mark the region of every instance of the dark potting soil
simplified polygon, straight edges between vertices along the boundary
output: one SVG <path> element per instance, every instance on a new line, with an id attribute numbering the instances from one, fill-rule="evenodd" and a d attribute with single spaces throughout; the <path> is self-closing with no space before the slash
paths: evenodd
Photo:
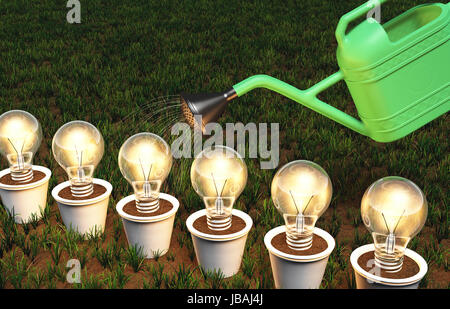
<path id="1" fill-rule="evenodd" d="M 231 226 L 227 229 L 222 231 L 218 231 L 212 230 L 208 227 L 206 215 L 203 215 L 195 220 L 193 224 L 193 227 L 199 231 L 206 234 L 217 235 L 225 235 L 232 234 L 238 232 L 242 230 L 246 227 L 246 224 L 244 220 L 238 216 L 232 215 L 232 221 Z"/>
<path id="2" fill-rule="evenodd" d="M 99 184 L 94 183 L 93 186 L 93 192 L 91 195 L 83 197 L 77 197 L 73 196 L 70 187 L 70 185 L 68 185 L 59 192 L 58 195 L 59 197 L 70 200 L 85 200 L 94 198 L 99 196 L 103 194 L 107 191 L 106 187 L 103 186 Z"/>
<path id="3" fill-rule="evenodd" d="M 415 275 L 419 272 L 419 265 L 412 259 L 405 255 L 404 257 L 402 269 L 398 272 L 394 273 L 390 273 L 385 271 L 381 269 L 379 276 L 384 278 L 395 279 L 403 279 L 411 277 Z M 369 261 L 374 259 L 374 251 L 370 251 L 361 255 L 358 259 L 358 263 L 364 270 L 368 272 L 373 273 L 374 262 L 368 263 Z"/>
<path id="4" fill-rule="evenodd" d="M 277 249 L 282 252 L 287 254 L 299 256 L 303 256 L 312 255 L 320 253 L 324 251 L 329 247 L 325 239 L 318 235 L 314 234 L 311 248 L 304 250 L 294 250 L 288 247 L 286 240 L 286 233 L 284 232 L 277 235 L 272 239 L 271 244 Z"/>
<path id="5" fill-rule="evenodd" d="M 170 211 L 173 207 L 172 203 L 164 199 L 160 199 L 159 202 L 159 209 L 156 211 L 152 213 L 142 213 L 137 209 L 135 200 L 133 200 L 124 205 L 123 210 L 126 213 L 133 216 L 142 217 L 152 217 L 156 216 L 161 215 Z"/>
<path id="6" fill-rule="evenodd" d="M 2 183 L 8 185 L 20 185 L 33 183 L 38 181 L 44 178 L 45 177 L 45 173 L 41 172 L 42 171 L 33 170 L 33 177 L 30 181 L 26 182 L 22 182 L 14 181 L 12 178 L 11 173 L 9 173 L 5 175 L 0 178 L 0 183 Z"/>

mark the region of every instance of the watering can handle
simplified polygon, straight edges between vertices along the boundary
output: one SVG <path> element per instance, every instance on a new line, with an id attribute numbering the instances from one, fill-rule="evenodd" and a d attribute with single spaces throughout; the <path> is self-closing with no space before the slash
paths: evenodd
<path id="1" fill-rule="evenodd" d="M 374 8 L 388 1 L 389 0 L 370 0 L 362 5 L 341 17 L 341 18 L 336 29 L 336 38 L 339 44 L 343 41 L 346 34 L 347 27 L 351 22 L 367 13 Z"/>

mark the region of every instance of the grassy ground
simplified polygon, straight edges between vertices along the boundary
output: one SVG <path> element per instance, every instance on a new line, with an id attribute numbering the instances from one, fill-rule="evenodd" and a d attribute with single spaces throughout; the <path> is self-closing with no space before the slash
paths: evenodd
<path id="1" fill-rule="evenodd" d="M 117 201 L 133 191 L 121 175 L 117 163 L 118 150 L 126 138 L 144 129 L 154 131 L 159 115 L 125 122 L 120 120 L 156 97 L 187 91 L 192 93 L 224 90 L 246 77 L 258 73 L 266 73 L 304 89 L 336 71 L 334 30 L 340 16 L 360 4 L 362 0 L 254 1 L 134 1 L 128 4 L 123 1 L 81 0 L 82 24 L 70 25 L 66 21 L 65 1 L 0 1 L 0 114 L 13 108 L 27 110 L 39 118 L 46 136 L 34 163 L 49 167 L 53 172 L 49 188 L 66 179 L 51 154 L 51 139 L 58 128 L 66 122 L 77 119 L 89 121 L 101 130 L 105 140 L 105 154 L 95 176 L 110 181 L 114 188 L 108 212 L 106 233 L 87 240 L 65 230 L 55 202 L 50 196 L 44 219 L 25 226 L 14 225 L 3 209 L 0 213 L 0 287 L 13 288 L 62 287 L 66 288 L 121 287 L 191 288 L 195 287 L 272 288 L 273 282 L 268 255 L 262 239 L 268 230 L 281 224 L 281 218 L 272 205 L 269 187 L 275 170 L 259 170 L 259 159 L 248 159 L 249 181 L 236 206 L 250 214 L 255 223 L 248 240 L 241 271 L 232 278 L 224 280 L 217 275 L 203 274 L 198 270 L 190 237 L 184 222 L 188 215 L 204 207 L 190 185 L 189 174 L 190 160 L 177 160 L 163 190 L 180 199 L 181 208 L 177 216 L 170 252 L 157 260 L 143 260 L 135 249 L 129 249 L 120 219 L 114 208 Z M 354 288 L 355 284 L 349 260 L 350 251 L 372 240 L 360 219 L 359 205 L 363 192 L 374 181 L 386 175 L 399 175 L 412 180 L 422 188 L 429 202 L 429 213 L 425 228 L 408 246 L 426 258 L 430 268 L 421 284 L 422 288 L 448 288 L 450 280 L 448 261 L 449 250 L 448 201 L 449 165 L 448 116 L 444 115 L 404 139 L 387 144 L 373 142 L 283 97 L 265 90 L 256 90 L 230 105 L 220 122 L 280 122 L 280 166 L 295 159 L 307 159 L 319 163 L 330 175 L 334 189 L 333 203 L 317 224 L 336 237 L 337 246 L 330 258 L 322 288 Z M 322 96 L 325 101 L 353 115 L 356 111 L 344 84 L 340 83 Z M 70 285 L 65 280 L 66 262 L 77 257 L 82 263 L 82 284 Z M 386 20 L 423 1 L 398 0 L 382 9 L 382 18 Z M 153 111 L 151 104 L 146 114 Z"/>

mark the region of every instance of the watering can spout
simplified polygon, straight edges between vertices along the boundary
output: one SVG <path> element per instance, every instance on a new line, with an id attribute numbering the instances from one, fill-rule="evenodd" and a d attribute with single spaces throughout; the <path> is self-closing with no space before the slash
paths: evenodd
<path id="1" fill-rule="evenodd" d="M 363 135 L 368 135 L 365 125 L 359 120 L 324 102 L 317 98 L 317 95 L 343 79 L 343 72 L 339 71 L 306 90 L 302 90 L 270 76 L 264 75 L 257 75 L 250 77 L 243 81 L 233 86 L 237 96 L 241 96 L 246 93 L 256 88 L 265 88 L 274 91 L 295 101 L 331 119 Z"/>
<path id="2" fill-rule="evenodd" d="M 301 90 L 275 78 L 267 75 L 254 75 L 233 86 L 231 90 L 221 93 L 195 95 L 187 94 L 181 94 L 182 110 L 186 120 L 193 127 L 197 124 L 203 129 L 207 123 L 217 120 L 220 115 L 223 111 L 227 102 L 239 97 L 256 88 L 265 88 L 274 91 L 310 108 L 315 111 L 363 135 L 368 135 L 366 128 L 362 122 L 343 112 L 329 105 L 317 98 L 318 94 L 343 79 L 343 73 L 339 71 L 310 88 L 306 90 Z M 199 114 L 203 123 L 196 123 L 195 118 Z"/>

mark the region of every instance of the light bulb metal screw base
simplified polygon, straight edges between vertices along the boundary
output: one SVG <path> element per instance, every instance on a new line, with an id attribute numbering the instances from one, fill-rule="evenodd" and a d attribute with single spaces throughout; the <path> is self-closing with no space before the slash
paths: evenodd
<path id="1" fill-rule="evenodd" d="M 87 183 L 71 183 L 70 188 L 71 192 L 73 196 L 79 198 L 83 197 L 87 197 L 93 194 L 94 189 L 93 182 Z"/>
<path id="2" fill-rule="evenodd" d="M 207 222 L 208 228 L 214 231 L 222 231 L 226 230 L 230 228 L 232 223 L 232 215 L 226 216 L 214 216 L 207 215 Z"/>
<path id="3" fill-rule="evenodd" d="M 31 167 L 31 165 L 29 168 L 25 168 L 21 170 L 16 170 L 11 169 L 11 176 L 12 180 L 21 183 L 30 182 L 33 178 L 33 171 Z"/>
<path id="4" fill-rule="evenodd" d="M 398 272 L 402 269 L 404 257 L 402 256 L 399 258 L 387 258 L 381 253 L 376 250 L 375 250 L 374 254 L 375 258 L 375 265 L 381 269 L 389 273 L 394 273 Z"/>
<path id="5" fill-rule="evenodd" d="M 312 234 L 308 236 L 297 236 L 292 234 L 287 231 L 286 234 L 286 241 L 288 245 L 289 248 L 293 250 L 301 251 L 310 249 L 312 247 L 313 235 L 314 234 Z"/>
<path id="6" fill-rule="evenodd" d="M 141 213 L 152 213 L 156 212 L 159 208 L 160 206 L 159 202 L 159 198 L 155 199 L 139 199 L 141 200 L 136 199 L 136 206 L 137 210 Z"/>

